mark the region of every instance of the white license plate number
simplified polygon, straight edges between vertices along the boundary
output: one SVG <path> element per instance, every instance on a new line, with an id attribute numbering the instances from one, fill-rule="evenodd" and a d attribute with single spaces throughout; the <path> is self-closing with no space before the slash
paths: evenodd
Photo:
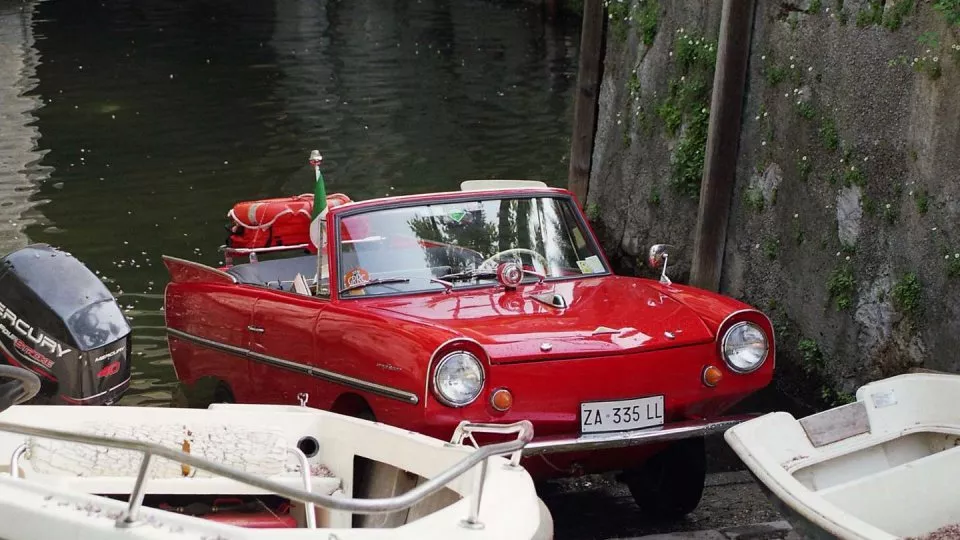
<path id="1" fill-rule="evenodd" d="M 664 395 L 646 397 L 626 400 L 581 403 L 580 419 L 581 423 L 581 433 L 598 433 L 634 430 L 662 425 L 664 421 Z"/>

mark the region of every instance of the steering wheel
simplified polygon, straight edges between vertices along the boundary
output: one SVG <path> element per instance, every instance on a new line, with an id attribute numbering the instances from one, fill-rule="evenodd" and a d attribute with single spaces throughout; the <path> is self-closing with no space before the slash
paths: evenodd
<path id="1" fill-rule="evenodd" d="M 477 268 L 482 268 L 489 264 L 494 262 L 499 258 L 504 255 L 512 253 L 519 253 L 531 255 L 533 257 L 538 259 L 542 262 L 544 270 L 549 267 L 549 261 L 541 254 L 533 250 L 525 248 L 513 248 L 504 250 L 494 254 L 482 262 Z"/>
<path id="2" fill-rule="evenodd" d="M 31 371 L 20 367 L 5 365 L 0 365 L 0 379 L 14 379 L 8 382 L 0 384 L 0 412 L 14 405 L 22 403 L 31 399 L 39 393 L 41 387 L 41 383 L 39 377 Z"/>

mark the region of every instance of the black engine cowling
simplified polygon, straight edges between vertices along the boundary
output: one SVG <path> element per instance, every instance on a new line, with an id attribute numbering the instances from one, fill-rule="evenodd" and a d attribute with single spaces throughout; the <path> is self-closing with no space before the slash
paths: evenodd
<path id="1" fill-rule="evenodd" d="M 82 263 L 70 254 L 44 244 L 37 244 L 12 252 L 0 260 L 0 358 L 4 362 L 32 370 L 39 375 L 43 384 L 40 393 L 33 402 L 93 405 L 111 404 L 120 398 L 130 384 L 131 329 L 119 306 L 104 284 Z"/>

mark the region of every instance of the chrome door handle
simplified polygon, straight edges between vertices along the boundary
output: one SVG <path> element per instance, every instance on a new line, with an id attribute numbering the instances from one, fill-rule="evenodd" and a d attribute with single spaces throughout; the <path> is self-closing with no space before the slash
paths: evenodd
<path id="1" fill-rule="evenodd" d="M 249 325 L 248 324 L 247 329 L 250 331 L 258 333 L 264 333 L 265 329 L 261 327 Z"/>

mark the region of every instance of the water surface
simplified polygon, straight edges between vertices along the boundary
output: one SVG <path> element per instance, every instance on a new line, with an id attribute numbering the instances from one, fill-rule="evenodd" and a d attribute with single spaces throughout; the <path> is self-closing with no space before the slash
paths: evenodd
<path id="1" fill-rule="evenodd" d="M 235 201 L 312 191 L 312 173 L 305 159 L 314 147 L 324 155 L 328 192 L 341 191 L 356 199 L 455 188 L 465 178 L 535 178 L 556 186 L 565 184 L 579 29 L 579 21 L 548 17 L 537 3 L 487 0 L 370 0 L 260 2 L 144 0 L 0 2 L 0 252 L 31 242 L 47 242 L 69 250 L 104 278 L 133 322 L 135 375 L 124 404 L 162 404 L 168 400 L 174 379 L 163 330 L 162 291 L 168 277 L 159 259 L 162 253 L 217 265 L 226 213 Z"/>

